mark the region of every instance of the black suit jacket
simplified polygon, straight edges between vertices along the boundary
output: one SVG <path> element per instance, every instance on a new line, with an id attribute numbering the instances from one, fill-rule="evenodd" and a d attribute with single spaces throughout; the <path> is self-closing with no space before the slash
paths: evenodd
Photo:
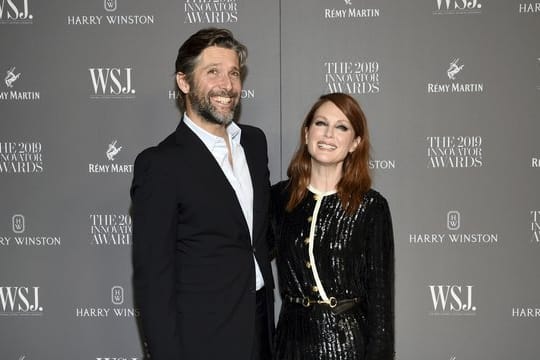
<path id="1" fill-rule="evenodd" d="M 253 186 L 253 246 L 249 234 L 249 230 L 235 192 L 212 155 L 201 140 L 182 121 L 173 133 L 157 146 L 144 150 L 135 161 L 133 184 L 131 188 L 133 225 L 133 260 L 135 301 L 141 312 L 143 336 L 152 360 L 226 359 L 249 360 L 254 336 L 255 294 L 255 275 L 254 254 L 263 274 L 268 302 L 269 333 L 273 334 L 273 281 L 266 239 L 269 203 L 269 180 L 266 138 L 258 128 L 242 125 L 241 143 L 245 152 Z"/>

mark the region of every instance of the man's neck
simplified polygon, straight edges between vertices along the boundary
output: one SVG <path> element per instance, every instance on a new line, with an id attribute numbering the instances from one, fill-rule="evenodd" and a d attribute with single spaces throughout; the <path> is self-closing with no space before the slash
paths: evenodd
<path id="1" fill-rule="evenodd" d="M 186 109 L 186 114 L 195 124 L 213 135 L 221 137 L 227 140 L 228 136 L 226 126 L 222 124 L 217 124 L 209 121 L 197 114 L 190 110 L 192 109 Z"/>

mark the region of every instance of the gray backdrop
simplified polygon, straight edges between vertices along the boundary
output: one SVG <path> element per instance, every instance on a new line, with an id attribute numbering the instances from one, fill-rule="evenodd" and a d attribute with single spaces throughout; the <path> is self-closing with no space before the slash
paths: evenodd
<path id="1" fill-rule="evenodd" d="M 0 110 L 0 178 L 2 191 L 0 213 L 0 359 L 117 359 L 142 360 L 136 323 L 139 310 L 133 308 L 130 258 L 131 230 L 129 190 L 134 156 L 144 148 L 155 144 L 175 129 L 180 115 L 175 105 L 174 62 L 179 45 L 193 32 L 208 25 L 229 28 L 249 47 L 249 72 L 244 85 L 241 122 L 262 127 L 268 138 L 272 183 L 284 178 L 287 165 L 297 144 L 300 122 L 319 94 L 338 90 L 355 95 L 367 114 L 372 139 L 374 186 L 388 198 L 393 216 L 396 253 L 396 358 L 404 360 L 537 359 L 539 351 L 540 291 L 537 279 L 537 262 L 540 243 L 539 149 L 540 43 L 540 3 L 497 0 L 426 0 L 422 1 L 346 0 L 249 1 L 245 0 L 108 0 L 74 1 L 0 0 Z"/>

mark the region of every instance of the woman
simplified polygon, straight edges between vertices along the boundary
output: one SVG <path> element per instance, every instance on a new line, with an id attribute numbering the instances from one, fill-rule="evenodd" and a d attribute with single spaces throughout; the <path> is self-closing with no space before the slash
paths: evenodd
<path id="1" fill-rule="evenodd" d="M 340 93 L 322 95 L 308 113 L 302 126 L 300 145 L 288 168 L 289 180 L 274 185 L 272 189 L 274 209 L 273 226 L 282 304 L 276 339 L 276 359 L 330 360 L 375 359 L 379 360 L 392 359 L 394 355 L 393 283 L 394 271 L 392 223 L 387 202 L 378 192 L 372 190 L 368 164 L 370 146 L 365 117 L 359 105 L 351 96 Z"/>

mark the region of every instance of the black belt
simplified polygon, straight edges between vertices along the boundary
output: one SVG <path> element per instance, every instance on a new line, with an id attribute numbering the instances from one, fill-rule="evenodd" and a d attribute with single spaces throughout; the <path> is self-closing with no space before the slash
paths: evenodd
<path id="1" fill-rule="evenodd" d="M 330 297 L 328 301 L 312 299 L 305 297 L 300 298 L 298 297 L 292 297 L 286 295 L 285 298 L 288 301 L 292 303 L 300 304 L 306 308 L 312 305 L 326 305 L 331 308 L 335 308 L 339 306 L 349 304 L 354 305 L 360 302 L 360 298 L 355 298 L 338 300 L 334 297 Z"/>

